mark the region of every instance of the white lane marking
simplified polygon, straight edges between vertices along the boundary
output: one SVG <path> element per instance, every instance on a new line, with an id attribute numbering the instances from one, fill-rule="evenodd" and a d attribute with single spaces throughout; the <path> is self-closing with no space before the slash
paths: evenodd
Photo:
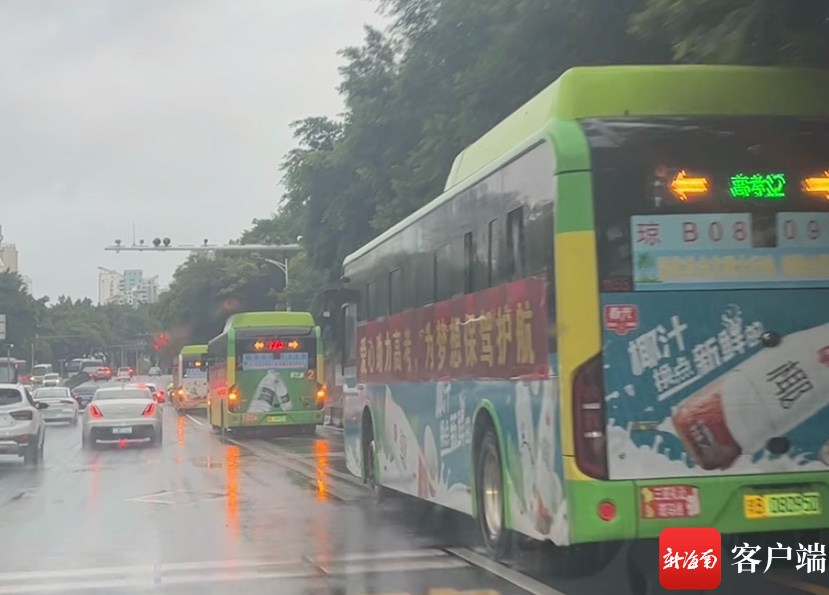
<path id="1" fill-rule="evenodd" d="M 469 564 L 462 560 L 454 558 L 427 560 L 418 561 L 416 560 L 400 562 L 383 562 L 347 565 L 319 566 L 320 570 L 326 575 L 331 576 L 362 574 L 370 574 L 424 570 L 440 570 L 464 568 L 470 568 Z"/>
<path id="2" fill-rule="evenodd" d="M 378 560 L 401 559 L 430 558 L 447 557 L 450 555 L 441 550 L 435 549 L 424 549 L 420 550 L 411 550 L 384 552 L 373 552 L 346 554 L 339 556 L 327 556 L 323 559 L 313 557 L 305 554 L 303 558 L 306 562 L 317 565 L 324 564 L 332 564 L 348 562 L 358 562 Z"/>
<path id="3" fill-rule="evenodd" d="M 322 425 L 317 428 L 337 433 L 343 433 L 343 428 L 338 427 L 334 426 Z"/>
<path id="4" fill-rule="evenodd" d="M 191 415 L 190 414 L 186 414 L 186 417 L 191 421 L 196 424 L 200 426 L 204 426 L 204 424 L 200 421 L 195 418 Z"/>
<path id="5" fill-rule="evenodd" d="M 295 579 L 316 578 L 322 574 L 330 576 L 428 570 L 470 568 L 469 563 L 438 550 L 415 550 L 409 551 L 350 554 L 332 558 L 324 565 L 314 563 L 308 556 L 303 560 L 275 561 L 253 560 L 232 560 L 209 562 L 190 562 L 59 570 L 0 573 L 0 594 L 15 593 L 68 592 L 95 589 L 152 588 L 162 585 L 192 584 L 222 581 L 246 581 L 266 579 Z M 350 560 L 364 563 L 349 564 Z"/>
<path id="6" fill-rule="evenodd" d="M 534 595 L 565 595 L 564 593 L 546 585 L 530 577 L 512 569 L 502 564 L 465 548 L 448 548 L 447 551 L 452 554 L 473 565 L 483 569 L 492 574 Z"/>

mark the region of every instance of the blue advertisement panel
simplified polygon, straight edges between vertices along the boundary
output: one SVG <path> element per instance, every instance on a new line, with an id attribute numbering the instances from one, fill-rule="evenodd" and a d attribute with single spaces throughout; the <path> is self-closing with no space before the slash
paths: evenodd
<path id="1" fill-rule="evenodd" d="M 750 214 L 742 213 L 637 216 L 631 217 L 631 231 L 634 286 L 636 291 L 661 291 L 715 288 L 719 289 L 823 287 L 829 287 L 829 213 L 776 213 L 774 225 L 756 230 Z"/>
<path id="2" fill-rule="evenodd" d="M 686 291 L 667 299 L 663 293 L 647 292 L 602 295 L 603 333 L 610 475 L 615 479 L 646 478 L 819 470 L 829 470 L 829 315 L 827 292 L 818 288 L 793 291 Z"/>

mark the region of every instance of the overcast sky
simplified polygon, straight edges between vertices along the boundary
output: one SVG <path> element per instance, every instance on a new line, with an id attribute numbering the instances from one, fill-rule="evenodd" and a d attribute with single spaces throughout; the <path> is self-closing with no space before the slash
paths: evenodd
<path id="1" fill-rule="evenodd" d="M 364 23 L 383 24 L 368 0 L 0 0 L 0 223 L 6 242 L 19 246 L 21 272 L 32 277 L 35 296 L 66 294 L 97 299 L 97 268 L 140 268 L 166 284 L 187 253 L 114 253 L 102 251 L 117 238 L 131 244 L 133 222 L 139 239 L 169 236 L 176 243 L 226 242 L 248 228 L 253 217 L 268 217 L 280 197 L 277 166 L 282 156 L 294 146 L 288 126 L 291 121 L 313 115 L 335 115 L 343 109 L 338 93 L 338 48 L 361 43 Z"/>

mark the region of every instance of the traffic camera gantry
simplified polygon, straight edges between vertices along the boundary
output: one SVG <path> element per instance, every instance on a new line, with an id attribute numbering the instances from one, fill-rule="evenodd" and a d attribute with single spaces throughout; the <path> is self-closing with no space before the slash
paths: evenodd
<path id="1" fill-rule="evenodd" d="M 189 244 L 172 245 L 169 236 L 163 239 L 155 238 L 150 246 L 144 240 L 140 240 L 138 244 L 124 245 L 120 239 L 115 240 L 113 245 L 104 247 L 105 251 L 113 251 L 117 253 L 121 251 L 156 251 L 160 252 L 173 251 L 204 252 L 216 252 L 220 251 L 231 252 L 276 252 L 286 254 L 295 253 L 301 251 L 301 245 L 297 243 L 293 244 L 230 244 L 222 245 L 210 244 L 206 238 L 201 245 Z"/>
<path id="2" fill-rule="evenodd" d="M 284 256 L 284 260 L 274 260 L 254 255 L 257 259 L 275 266 L 284 274 L 286 288 L 289 278 L 289 255 L 299 252 L 302 248 L 299 243 L 291 244 L 233 244 L 219 245 L 209 244 L 208 239 L 204 239 L 202 245 L 192 245 L 186 244 L 172 245 L 169 236 L 162 239 L 156 238 L 152 241 L 152 245 L 147 245 L 143 239 L 136 244 L 125 246 L 120 239 L 116 239 L 113 245 L 104 247 L 105 251 L 113 251 L 117 253 L 121 251 L 132 251 L 143 252 L 155 251 L 159 252 L 176 251 L 184 251 L 193 253 L 204 252 L 208 258 L 213 258 L 218 251 L 247 253 L 264 252 L 279 253 Z M 302 236 L 297 236 L 297 243 L 301 240 Z M 286 309 L 290 311 L 290 305 L 286 305 Z"/>

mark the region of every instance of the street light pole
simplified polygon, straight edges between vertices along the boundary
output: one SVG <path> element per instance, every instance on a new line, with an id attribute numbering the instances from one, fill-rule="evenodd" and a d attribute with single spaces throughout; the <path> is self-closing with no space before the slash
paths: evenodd
<path id="1" fill-rule="evenodd" d="M 275 266 L 284 273 L 285 281 L 285 290 L 288 286 L 289 278 L 289 258 L 286 256 L 284 261 L 280 261 L 266 258 L 262 257 L 257 257 L 258 260 L 266 262 Z M 291 311 L 290 304 L 286 302 L 286 311 Z"/>

